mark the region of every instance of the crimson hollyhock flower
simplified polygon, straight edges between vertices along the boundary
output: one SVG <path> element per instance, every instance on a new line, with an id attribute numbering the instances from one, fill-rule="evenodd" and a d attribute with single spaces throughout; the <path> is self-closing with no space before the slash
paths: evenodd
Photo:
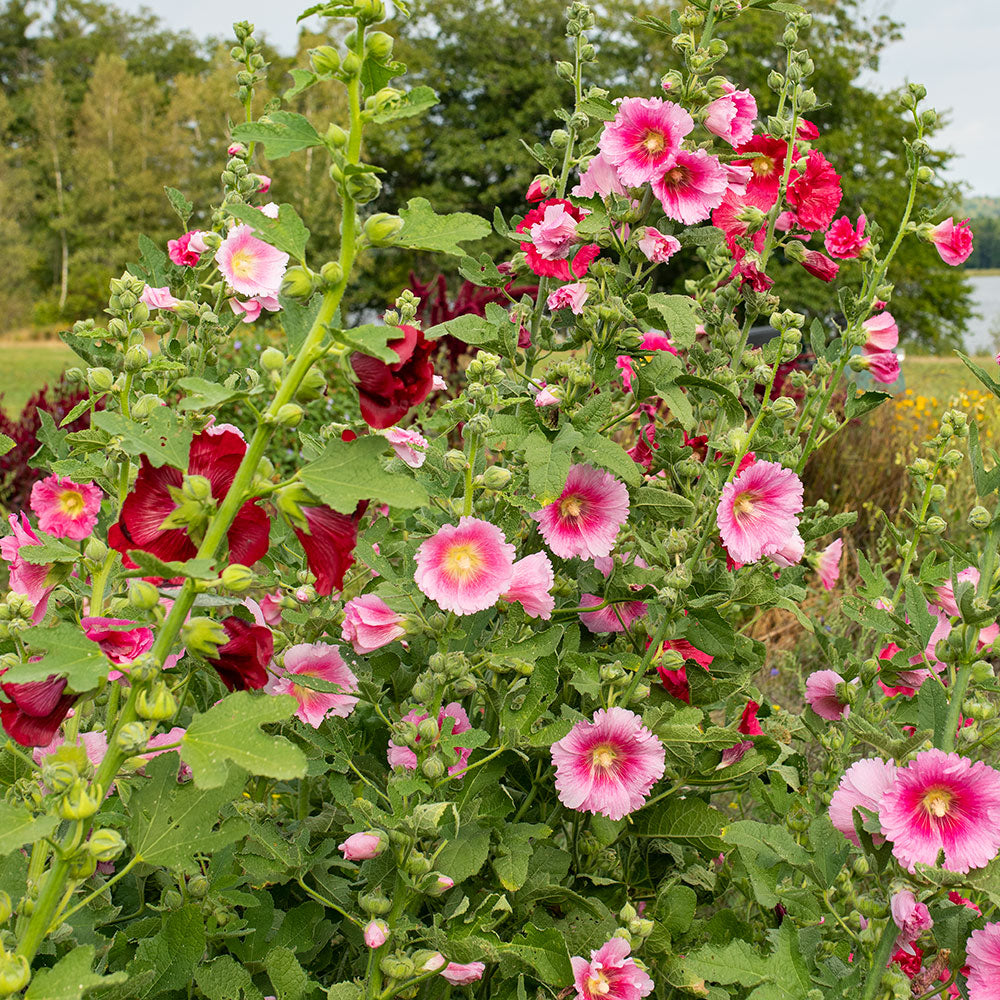
<path id="1" fill-rule="evenodd" d="M 304 529 L 293 522 L 292 527 L 305 552 L 309 569 L 316 577 L 316 592 L 321 595 L 328 595 L 334 590 L 342 590 L 345 573 L 354 562 L 353 551 L 356 545 L 358 524 L 368 505 L 368 501 L 361 501 L 353 515 L 344 515 L 325 505 L 309 506 L 303 505 L 299 508 L 308 528 Z"/>
<path id="2" fill-rule="evenodd" d="M 751 172 L 744 198 L 746 203 L 757 207 L 766 212 L 777 202 L 780 183 L 784 170 L 784 164 L 788 151 L 788 145 L 786 141 L 764 134 L 755 136 L 748 142 L 736 148 L 736 153 L 745 158 L 733 161 L 733 166 L 750 166 Z"/>
<path id="3" fill-rule="evenodd" d="M 798 225 L 811 231 L 826 230 L 830 225 L 842 198 L 841 179 L 827 159 L 818 150 L 811 150 L 807 157 L 805 169 L 802 175 L 794 171 L 788 187 L 787 200 L 794 207 Z"/>
<path id="4" fill-rule="evenodd" d="M 832 281 L 836 276 L 839 269 L 839 265 L 821 252 L 810 250 L 805 253 L 804 257 L 800 262 L 805 270 L 816 277 L 826 282 Z"/>
<path id="5" fill-rule="evenodd" d="M 761 706 L 756 701 L 748 700 L 742 713 L 740 722 L 737 727 L 738 732 L 745 735 L 763 735 L 763 731 L 757 718 L 757 713 Z"/>
<path id="6" fill-rule="evenodd" d="M 0 684 L 4 695 L 9 701 L 0 703 L 0 718 L 5 732 L 21 746 L 45 747 L 49 745 L 78 696 L 74 694 L 65 695 L 66 679 L 52 675 L 44 681 Z"/>
<path id="7" fill-rule="evenodd" d="M 516 232 L 529 234 L 533 240 L 520 243 L 520 248 L 527 256 L 528 264 L 534 274 L 568 281 L 585 276 L 590 265 L 600 252 L 600 248 L 595 244 L 580 245 L 576 235 L 576 226 L 588 213 L 563 199 L 546 199 L 529 211 L 516 227 Z"/>
<path id="8" fill-rule="evenodd" d="M 125 499 L 118 522 L 109 530 L 109 544 L 123 554 L 125 566 L 134 568 L 135 564 L 124 554 L 130 549 L 143 550 L 164 561 L 185 561 L 197 555 L 197 545 L 184 528 L 162 528 L 163 521 L 178 507 L 170 489 L 179 490 L 183 484 L 184 472 L 170 466 L 154 467 L 145 455 L 133 490 Z M 202 476 L 210 482 L 212 497 L 221 502 L 231 486 L 247 446 L 240 434 L 228 429 L 207 429 L 193 437 L 189 451 L 188 474 Z M 227 534 L 230 562 L 251 566 L 267 553 L 269 545 L 270 522 L 266 513 L 249 499 L 239 510 Z"/>
<path id="9" fill-rule="evenodd" d="M 229 690 L 257 690 L 263 688 L 268 679 L 267 667 L 273 656 L 273 634 L 268 627 L 248 622 L 235 616 L 231 616 L 220 622 L 229 638 L 228 642 L 218 647 L 216 657 L 206 657 L 207 661 L 215 668 L 221 680 Z"/>
<path id="10" fill-rule="evenodd" d="M 356 375 L 361 415 L 370 427 L 380 430 L 388 428 L 399 421 L 410 409 L 423 401 L 432 390 L 434 371 L 429 358 L 436 346 L 434 342 L 425 340 L 422 332 L 411 326 L 405 325 L 399 327 L 402 336 L 386 345 L 398 355 L 399 361 L 390 364 L 357 351 L 351 356 L 351 365 Z"/>

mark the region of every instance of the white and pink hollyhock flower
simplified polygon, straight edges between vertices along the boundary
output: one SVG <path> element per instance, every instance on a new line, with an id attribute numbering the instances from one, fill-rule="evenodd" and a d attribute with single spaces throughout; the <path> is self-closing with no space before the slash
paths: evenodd
<path id="1" fill-rule="evenodd" d="M 972 253 L 973 245 L 973 235 L 967 219 L 956 225 L 952 217 L 928 229 L 927 237 L 934 245 L 943 261 L 952 266 L 957 266 L 965 262 Z"/>
<path id="2" fill-rule="evenodd" d="M 884 311 L 875 314 L 864 321 L 862 326 L 868 336 L 864 346 L 867 351 L 878 352 L 892 351 L 897 347 L 899 339 L 898 327 L 891 313 Z"/>
<path id="3" fill-rule="evenodd" d="M 423 465 L 426 458 L 427 439 L 411 428 L 390 427 L 379 432 L 391 445 L 396 456 L 411 468 L 417 469 Z"/>
<path id="4" fill-rule="evenodd" d="M 735 148 L 749 141 L 753 135 L 753 124 L 758 112 L 756 101 L 749 90 L 737 90 L 731 83 L 725 83 L 727 93 L 708 104 L 704 124 L 708 131 L 721 138 Z"/>
<path id="5" fill-rule="evenodd" d="M 10 514 L 8 520 L 13 533 L 0 539 L 0 555 L 8 564 L 8 584 L 11 590 L 26 597 L 36 607 L 31 620 L 37 625 L 45 616 L 49 597 L 54 587 L 45 585 L 51 565 L 29 563 L 20 553 L 21 547 L 41 544 L 23 510 L 18 514 Z"/>
<path id="6" fill-rule="evenodd" d="M 549 621 L 555 603 L 551 591 L 555 582 L 554 571 L 549 557 L 543 552 L 536 552 L 518 560 L 513 564 L 511 581 L 508 589 L 500 596 L 504 601 L 520 603 L 528 617 L 539 618 Z"/>
<path id="7" fill-rule="evenodd" d="M 786 568 L 796 565 L 801 561 L 805 553 L 805 544 L 797 529 L 789 536 L 781 547 L 769 556 L 779 567 Z"/>
<path id="8" fill-rule="evenodd" d="M 902 866 L 913 873 L 917 863 L 936 866 L 939 853 L 944 852 L 944 869 L 963 874 L 974 868 L 983 868 L 1000 852 L 1000 773 L 982 762 L 974 762 L 957 754 L 931 749 L 919 753 L 904 767 L 899 768 L 892 784 L 880 799 L 879 821 L 886 838 L 892 842 L 893 853 Z"/>
<path id="9" fill-rule="evenodd" d="M 646 98 L 625 97 L 620 101 L 614 120 L 606 125 L 599 141 L 600 150 L 605 160 L 615 168 L 621 182 L 627 187 L 637 187 L 652 180 L 675 163 L 683 138 L 693 130 L 694 122 L 690 115 L 679 105 L 658 97 Z"/>
<path id="10" fill-rule="evenodd" d="M 581 557 L 587 559 L 610 555 L 621 527 L 627 521 L 629 509 L 628 491 L 625 485 L 609 473 L 586 464 L 575 464 L 570 469 L 565 486 L 559 498 L 530 516 L 539 523 L 539 530 L 552 552 L 563 558 Z"/>
<path id="11" fill-rule="evenodd" d="M 263 309 L 272 312 L 276 312 L 281 310 L 280 303 L 276 295 L 270 295 L 258 295 L 242 300 L 232 296 L 229 300 L 229 305 L 235 315 L 242 315 L 244 324 L 254 323 L 260 316 Z"/>
<path id="12" fill-rule="evenodd" d="M 831 721 L 845 719 L 849 713 L 849 706 L 840 697 L 837 692 L 837 687 L 844 683 L 844 678 L 834 670 L 822 670 L 811 673 L 806 681 L 806 702 L 818 716 Z"/>
<path id="13" fill-rule="evenodd" d="M 824 242 L 827 251 L 832 257 L 840 259 L 850 259 L 857 258 L 861 252 L 870 242 L 870 238 L 863 236 L 867 220 L 865 214 L 860 214 L 855 228 L 846 215 L 832 223 L 825 235 Z"/>
<path id="14" fill-rule="evenodd" d="M 528 231 L 531 237 L 535 249 L 544 260 L 565 260 L 570 256 L 579 242 L 576 231 L 578 218 L 568 210 L 564 202 L 555 199 L 552 203 L 545 205 L 541 219 L 529 227 Z"/>
<path id="15" fill-rule="evenodd" d="M 79 484 L 68 478 L 51 475 L 33 484 L 29 504 L 38 518 L 38 525 L 41 530 L 58 538 L 67 538 L 78 541 L 88 537 L 97 522 L 103 495 L 102 490 L 93 482 Z"/>
<path id="16" fill-rule="evenodd" d="M 440 729 L 446 736 L 446 720 L 451 720 L 450 735 L 458 735 L 472 729 L 466 710 L 458 702 L 450 702 L 440 710 L 437 721 Z M 409 770 L 415 770 L 418 762 L 416 754 L 411 748 L 400 746 L 390 741 L 388 745 L 387 757 L 390 767 L 403 767 Z M 455 747 L 454 751 L 458 756 L 458 762 L 448 767 L 448 775 L 464 777 L 460 772 L 464 772 L 471 754 L 471 748 Z M 428 714 L 415 709 L 402 716 L 403 720 L 417 725 L 425 719 L 429 718 Z M 421 743 L 421 738 L 417 735 L 416 742 Z"/>
<path id="17" fill-rule="evenodd" d="M 575 315 L 580 315 L 589 296 L 589 292 L 585 281 L 578 281 L 559 287 L 549 294 L 546 301 L 549 309 L 553 311 L 569 308 Z"/>
<path id="18" fill-rule="evenodd" d="M 891 760 L 887 762 L 877 758 L 866 758 L 851 765 L 842 777 L 837 790 L 832 797 L 829 808 L 829 816 L 834 827 L 856 846 L 860 846 L 854 824 L 855 809 L 859 807 L 878 816 L 881 797 L 893 784 L 898 768 Z M 882 843 L 886 837 L 877 834 L 872 837 L 876 844 Z"/>
<path id="19" fill-rule="evenodd" d="M 681 244 L 674 236 L 667 234 L 662 234 L 655 228 L 651 226 L 645 228 L 642 238 L 637 243 L 638 248 L 651 263 L 665 263 L 681 249 Z"/>
<path id="20" fill-rule="evenodd" d="M 507 542 L 502 531 L 491 523 L 464 515 L 457 526 L 445 525 L 433 536 L 423 541 L 414 556 L 417 566 L 414 578 L 420 590 L 443 609 L 461 615 L 473 614 L 493 606 L 508 589 L 512 581 L 515 547 Z"/>
<path id="21" fill-rule="evenodd" d="M 205 253 L 207 249 L 203 231 L 195 230 L 186 233 L 177 239 L 168 241 L 168 257 L 175 265 L 193 267 L 199 263 L 201 255 Z"/>
<path id="22" fill-rule="evenodd" d="M 575 197 L 588 198 L 599 196 L 603 199 L 611 195 L 623 196 L 627 195 L 627 189 L 619 177 L 615 168 L 606 158 L 603 154 L 597 154 L 590 161 L 578 184 L 570 192 Z"/>
<path id="23" fill-rule="evenodd" d="M 900 931 L 895 943 L 897 948 L 911 955 L 915 954 L 913 945 L 925 930 L 929 930 L 934 924 L 926 905 L 917 901 L 913 893 L 907 889 L 894 894 L 891 900 L 890 909 L 893 920 Z"/>
<path id="24" fill-rule="evenodd" d="M 220 245 L 215 255 L 215 260 L 225 280 L 235 291 L 248 296 L 274 297 L 278 293 L 289 259 L 288 254 L 253 236 L 251 226 L 237 224 L 229 233 Z"/>
<path id="25" fill-rule="evenodd" d="M 641 807 L 653 786 L 663 776 L 665 765 L 665 750 L 658 738 L 642 724 L 641 717 L 618 706 L 597 711 L 592 722 L 581 721 L 562 739 L 552 745 L 551 752 L 556 771 L 555 783 L 559 799 L 569 809 L 602 814 L 613 820 L 617 820 Z"/>
<path id="26" fill-rule="evenodd" d="M 1000 922 L 992 922 L 973 931 L 968 940 L 966 948 L 969 970 L 966 981 L 969 1000 L 1000 1000 Z"/>
<path id="27" fill-rule="evenodd" d="M 481 962 L 473 962 L 464 964 L 449 962 L 440 974 L 447 982 L 453 986 L 469 985 L 480 980 L 485 970 L 485 964 Z"/>
<path id="28" fill-rule="evenodd" d="M 579 618 L 591 633 L 608 633 L 626 631 L 634 621 L 648 613 L 648 605 L 641 601 L 629 601 L 627 602 L 617 602 L 595 611 L 579 612 Z M 584 592 L 579 599 L 582 607 L 596 607 L 604 601 L 602 597 Z"/>
<path id="29" fill-rule="evenodd" d="M 822 586 L 828 591 L 833 589 L 839 579 L 843 545 L 843 538 L 837 538 L 827 546 L 819 553 L 817 561 L 817 569 Z"/>
<path id="30" fill-rule="evenodd" d="M 269 202 L 259 207 L 260 212 L 267 217 L 273 219 L 277 219 L 279 216 L 280 208 L 278 204 L 273 202 Z"/>
<path id="31" fill-rule="evenodd" d="M 357 679 L 344 662 L 337 647 L 322 643 L 292 645 L 284 654 L 284 674 L 267 682 L 266 689 L 272 695 L 292 694 L 298 702 L 296 717 L 316 730 L 327 717 L 348 717 L 359 700 L 350 694 L 358 689 Z M 314 677 L 337 685 L 343 693 L 322 692 L 296 682 L 296 677 Z"/>
<path id="32" fill-rule="evenodd" d="M 724 486 L 717 509 L 717 519 L 724 546 L 733 560 L 742 564 L 753 563 L 780 550 L 798 528 L 798 514 L 803 508 L 803 484 L 795 473 L 775 462 L 757 460 Z"/>
<path id="33" fill-rule="evenodd" d="M 158 287 L 152 287 L 147 284 L 144 288 L 139 300 L 151 309 L 155 308 L 168 311 L 173 311 L 180 304 L 180 300 L 172 295 L 168 286 Z"/>
<path id="34" fill-rule="evenodd" d="M 376 949 L 381 947 L 388 939 L 390 935 L 390 928 L 384 919 L 373 919 L 365 926 L 363 935 L 366 946 L 371 949 Z"/>
<path id="35" fill-rule="evenodd" d="M 875 381 L 886 385 L 894 383 L 899 379 L 901 372 L 898 356 L 893 352 L 883 352 L 875 351 L 864 354 L 867 369 Z"/>
<path id="36" fill-rule="evenodd" d="M 668 218 L 689 225 L 708 219 L 714 209 L 721 204 L 728 187 L 728 177 L 726 171 L 717 158 L 703 150 L 686 151 L 682 150 L 677 154 L 675 163 L 667 170 L 652 180 L 652 189 Z"/>
<path id="37" fill-rule="evenodd" d="M 571 958 L 575 986 L 577 993 L 576 1000 L 640 1000 L 654 990 L 654 982 L 636 963 L 630 956 L 630 943 L 622 937 L 613 937 L 598 949 L 591 951 L 590 960 L 577 956 Z"/>
<path id="38" fill-rule="evenodd" d="M 406 634 L 405 617 L 392 610 L 381 598 L 373 594 L 365 594 L 348 601 L 344 607 L 345 618 L 342 624 L 342 638 L 353 646 L 355 652 L 361 655 L 370 653 L 392 642 Z"/>
<path id="39" fill-rule="evenodd" d="M 956 616 L 960 614 L 952 581 L 950 579 L 934 590 L 940 607 L 948 616 Z M 958 583 L 969 582 L 977 588 L 980 578 L 980 571 L 974 567 L 968 567 L 957 574 Z"/>
<path id="40" fill-rule="evenodd" d="M 372 832 L 360 832 L 349 835 L 338 847 L 344 856 L 346 860 L 355 861 L 369 860 L 380 855 L 387 845 L 387 841 L 381 834 Z"/>

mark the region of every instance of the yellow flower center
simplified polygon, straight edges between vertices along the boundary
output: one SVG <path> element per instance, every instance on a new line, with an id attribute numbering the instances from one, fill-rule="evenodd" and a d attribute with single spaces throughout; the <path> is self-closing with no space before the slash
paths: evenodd
<path id="1" fill-rule="evenodd" d="M 59 496 L 59 506 L 61 511 L 65 514 L 71 517 L 78 517 L 85 511 L 85 502 L 81 492 L 74 490 L 65 490 Z"/>
<path id="2" fill-rule="evenodd" d="M 927 790 L 922 799 L 922 806 L 930 815 L 938 819 L 942 819 L 948 815 L 954 796 L 949 789 L 938 786 Z"/>
<path id="3" fill-rule="evenodd" d="M 247 250 L 239 250 L 232 255 L 230 262 L 230 267 L 233 275 L 239 278 L 246 278 L 250 276 L 252 272 L 254 264 L 254 256 Z"/>
<path id="4" fill-rule="evenodd" d="M 610 769 L 618 759 L 618 755 L 614 747 L 609 744 L 600 744 L 591 751 L 592 763 L 594 767 L 604 770 Z"/>
<path id="5" fill-rule="evenodd" d="M 762 177 L 770 175 L 774 169 L 774 161 L 768 156 L 761 155 L 754 158 L 750 165 L 754 175 L 758 177 Z"/>
<path id="6" fill-rule="evenodd" d="M 461 580 L 467 580 L 473 576 L 482 569 L 483 563 L 482 555 L 474 544 L 467 543 L 460 543 L 450 547 L 444 558 L 443 563 L 446 573 Z"/>
<path id="7" fill-rule="evenodd" d="M 599 971 L 589 977 L 586 984 L 588 993 L 593 997 L 602 996 L 607 995 L 610 991 L 610 985 L 607 979 L 602 972 Z"/>
<path id="8" fill-rule="evenodd" d="M 662 132 L 651 130 L 647 130 L 643 136 L 642 145 L 649 154 L 656 154 L 662 152 L 666 144 L 665 138 Z"/>
<path id="9" fill-rule="evenodd" d="M 755 505 L 759 498 L 753 491 L 745 491 L 736 497 L 733 504 L 733 513 L 734 517 L 738 518 L 753 511 Z"/>
<path id="10" fill-rule="evenodd" d="M 577 517 L 582 513 L 584 501 L 579 496 L 570 495 L 559 501 L 559 512 L 562 517 L 567 518 L 573 518 Z"/>

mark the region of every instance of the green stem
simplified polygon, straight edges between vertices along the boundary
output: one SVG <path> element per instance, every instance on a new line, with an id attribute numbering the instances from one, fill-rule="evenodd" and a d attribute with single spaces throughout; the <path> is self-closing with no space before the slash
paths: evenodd
<path id="1" fill-rule="evenodd" d="M 109 880 L 92 892 L 66 912 L 57 915 L 46 933 L 51 933 L 56 927 L 106 891 L 123 878 L 142 860 L 139 856 L 134 856 L 121 870 L 115 873 Z"/>
<path id="2" fill-rule="evenodd" d="M 859 1000 L 873 1000 L 880 986 L 896 941 L 899 931 L 894 922 L 890 918 L 884 928 L 872 961 L 872 965 Z"/>

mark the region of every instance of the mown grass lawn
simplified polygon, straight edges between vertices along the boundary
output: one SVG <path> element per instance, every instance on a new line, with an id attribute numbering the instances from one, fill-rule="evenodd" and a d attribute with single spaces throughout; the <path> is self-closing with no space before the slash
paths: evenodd
<path id="1" fill-rule="evenodd" d="M 45 385 L 55 382 L 65 369 L 74 363 L 75 355 L 67 347 L 57 340 L 40 340 L 36 341 L 0 341 L 0 405 L 9 416 L 16 416 L 33 393 Z"/>

